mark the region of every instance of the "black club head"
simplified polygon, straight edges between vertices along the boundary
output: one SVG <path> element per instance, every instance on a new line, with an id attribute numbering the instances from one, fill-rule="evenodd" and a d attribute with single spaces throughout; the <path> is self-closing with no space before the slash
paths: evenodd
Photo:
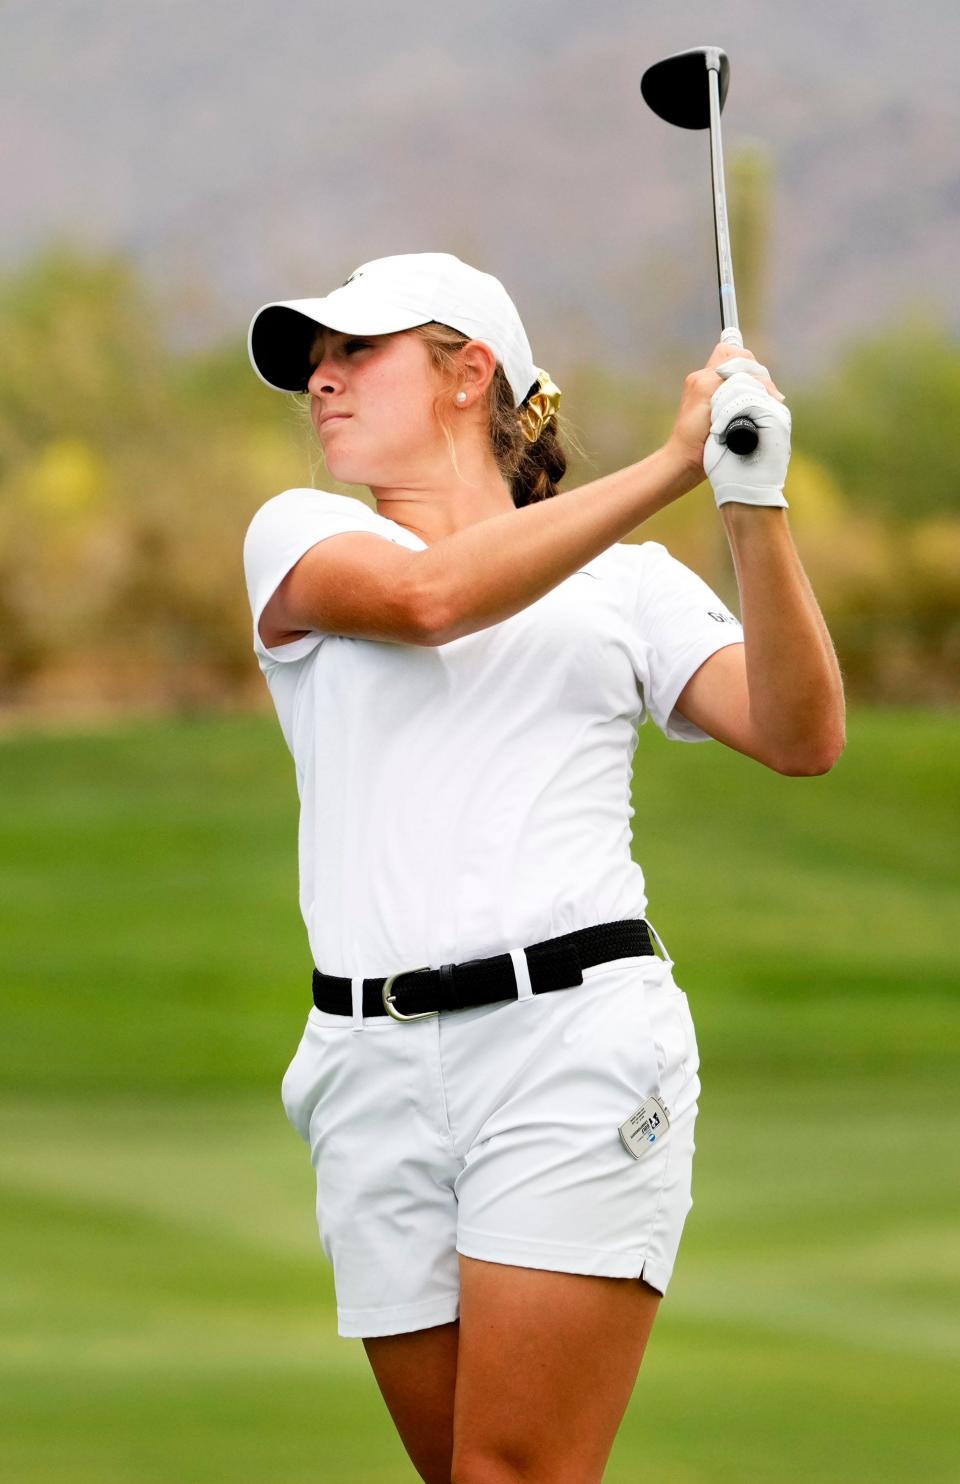
<path id="1" fill-rule="evenodd" d="M 648 106 L 660 117 L 670 124 L 687 129 L 705 129 L 709 127 L 708 57 L 715 57 L 719 63 L 719 102 L 722 111 L 729 85 L 729 61 L 723 49 L 713 47 L 700 47 L 674 54 L 654 64 L 645 71 L 641 79 L 641 93 Z"/>

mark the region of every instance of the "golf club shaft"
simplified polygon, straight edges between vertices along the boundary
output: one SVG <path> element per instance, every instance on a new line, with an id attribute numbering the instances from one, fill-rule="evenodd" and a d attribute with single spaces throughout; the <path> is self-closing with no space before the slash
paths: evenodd
<path id="1" fill-rule="evenodd" d="M 707 49 L 706 60 L 709 101 L 709 127 L 714 218 L 722 333 L 721 340 L 742 348 L 743 343 L 739 325 L 727 212 L 720 117 L 719 73 L 720 61 L 716 49 Z M 760 439 L 756 425 L 748 416 L 733 419 L 726 431 L 726 444 L 735 454 L 752 453 Z"/>
<path id="2" fill-rule="evenodd" d="M 739 324 L 728 226 L 720 116 L 719 83 L 719 60 L 714 61 L 708 50 L 707 62 L 709 97 L 711 171 L 721 320 L 722 330 L 739 330 Z"/>

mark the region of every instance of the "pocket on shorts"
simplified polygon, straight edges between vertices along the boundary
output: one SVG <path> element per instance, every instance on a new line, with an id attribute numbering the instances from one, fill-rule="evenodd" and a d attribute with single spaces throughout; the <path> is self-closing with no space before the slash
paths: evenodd
<path id="1" fill-rule="evenodd" d="M 288 1120 L 305 1143 L 310 1144 L 310 1121 L 319 1096 L 324 1065 L 324 1036 L 308 1021 L 294 1054 L 283 1075 L 281 1083 L 281 1101 Z"/>
<path id="2" fill-rule="evenodd" d="M 647 1028 L 655 1051 L 659 1080 L 659 1090 L 671 1110 L 685 1100 L 685 1093 L 693 1084 L 700 1063 L 694 1025 L 686 993 L 676 984 L 670 967 L 661 960 L 656 971 L 644 977 L 641 986 Z"/>

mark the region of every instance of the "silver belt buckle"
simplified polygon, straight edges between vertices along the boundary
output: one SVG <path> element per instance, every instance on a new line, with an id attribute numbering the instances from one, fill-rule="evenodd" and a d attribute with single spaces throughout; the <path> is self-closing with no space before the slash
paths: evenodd
<path id="1" fill-rule="evenodd" d="M 407 1015 L 393 1008 L 393 997 L 390 993 L 391 988 L 397 980 L 408 974 L 430 970 L 430 965 L 414 968 L 408 968 L 388 977 L 385 981 L 382 992 L 382 998 L 385 1009 L 391 1017 L 400 1021 L 410 1021 L 439 1014 L 439 1009 L 425 1011 Z"/>

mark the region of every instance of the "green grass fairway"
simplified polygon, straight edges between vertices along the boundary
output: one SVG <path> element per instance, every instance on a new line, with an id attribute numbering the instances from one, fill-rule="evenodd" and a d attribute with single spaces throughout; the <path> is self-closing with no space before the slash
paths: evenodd
<path id="1" fill-rule="evenodd" d="M 297 905 L 294 767 L 272 716 L 131 722 L 105 732 L 27 733 L 0 739 L 0 960 L 4 964 L 0 1091 L 0 1479 L 19 1484 L 408 1484 L 415 1479 L 358 1343 L 337 1338 L 331 1275 L 317 1243 L 309 1156 L 284 1119 L 278 1087 L 309 1006 L 310 954 Z M 718 746 L 667 744 L 650 726 L 642 731 L 634 778 L 636 854 L 647 874 L 651 918 L 669 946 L 696 1018 L 702 1063 L 694 1198 L 676 1270 L 605 1477 L 608 1484 L 956 1484 L 960 1463 L 951 1399 L 960 1345 L 960 1238 L 956 861 L 960 758 L 956 714 L 864 712 L 851 717 L 848 751 L 826 778 L 782 779 Z"/>

